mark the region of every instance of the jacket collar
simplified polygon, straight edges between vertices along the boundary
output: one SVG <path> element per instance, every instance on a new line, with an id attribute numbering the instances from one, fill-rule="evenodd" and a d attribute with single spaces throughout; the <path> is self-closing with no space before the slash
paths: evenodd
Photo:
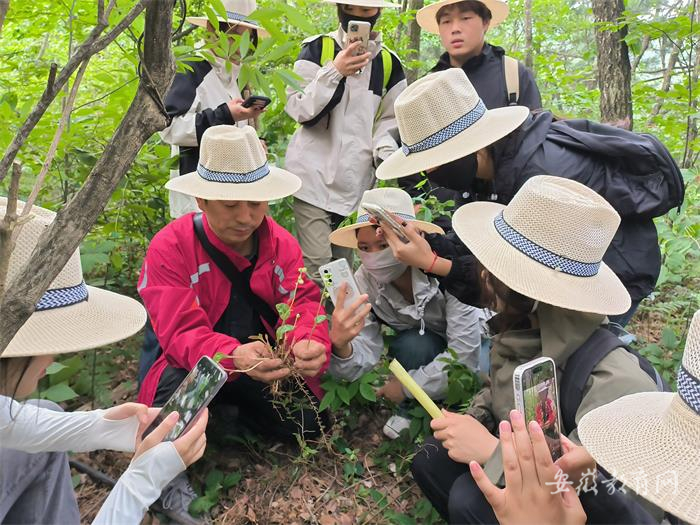
<path id="1" fill-rule="evenodd" d="M 500 60 L 505 53 L 504 49 L 498 46 L 494 46 L 485 41 L 481 53 L 471 58 L 464 63 L 461 68 L 467 73 L 472 72 L 480 66 L 487 60 L 496 59 Z M 432 70 L 433 72 L 446 70 L 452 67 L 448 53 L 444 52 L 440 57 L 437 63 Z"/>
<path id="2" fill-rule="evenodd" d="M 409 304 L 396 287 L 390 284 L 386 284 L 380 283 L 373 279 L 370 273 L 366 272 L 369 279 L 373 280 L 378 291 L 378 299 L 386 300 L 392 308 L 403 315 L 407 315 L 417 320 L 422 319 L 426 308 L 429 302 L 436 296 L 439 291 L 439 287 L 436 280 L 430 278 L 417 268 L 412 267 L 411 271 L 413 294 L 414 299 L 413 304 Z"/>
<path id="3" fill-rule="evenodd" d="M 258 238 L 258 250 L 256 262 L 256 266 L 274 257 L 274 250 L 272 240 L 272 225 L 270 224 L 271 218 L 267 215 L 256 231 Z M 251 264 L 249 260 L 222 242 L 216 235 L 210 227 L 205 213 L 203 213 L 203 224 L 206 235 L 212 245 L 227 256 L 235 265 L 240 271 L 248 268 Z"/>

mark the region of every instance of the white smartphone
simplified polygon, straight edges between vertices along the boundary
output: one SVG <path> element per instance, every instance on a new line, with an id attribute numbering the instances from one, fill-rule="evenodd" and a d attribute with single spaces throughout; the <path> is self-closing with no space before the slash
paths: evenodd
<path id="1" fill-rule="evenodd" d="M 391 215 L 385 209 L 380 206 L 368 203 L 362 203 L 361 206 L 373 217 L 377 220 L 380 226 L 386 226 L 392 229 L 402 242 L 407 243 L 409 242 L 404 230 L 403 226 L 393 219 Z"/>
<path id="2" fill-rule="evenodd" d="M 197 417 L 212 400 L 226 381 L 227 375 L 224 369 L 209 357 L 203 356 L 185 378 L 162 408 L 159 414 L 145 432 L 144 436 L 153 430 L 173 411 L 178 412 L 179 418 L 173 429 L 163 440 L 172 441 L 179 437 L 193 424 Z"/>
<path id="3" fill-rule="evenodd" d="M 352 304 L 358 299 L 361 293 L 346 259 L 342 258 L 319 267 L 319 271 L 329 293 L 330 298 L 334 305 L 337 305 L 338 295 L 340 288 L 343 283 L 347 283 L 344 305 L 346 307 Z"/>
<path id="4" fill-rule="evenodd" d="M 356 41 L 361 41 L 362 43 L 355 52 L 355 56 L 363 54 L 367 52 L 369 48 L 369 42 L 371 27 L 370 22 L 350 20 L 348 23 L 348 29 L 346 37 L 345 47 L 348 47 L 352 43 Z"/>
<path id="5" fill-rule="evenodd" d="M 556 376 L 556 366 L 553 360 L 547 357 L 542 357 L 519 366 L 515 370 L 513 376 L 513 383 L 515 402 L 515 408 L 523 414 L 526 422 L 536 421 L 542 429 L 553 459 L 556 461 L 562 454 L 559 402 L 558 401 L 558 386 Z"/>

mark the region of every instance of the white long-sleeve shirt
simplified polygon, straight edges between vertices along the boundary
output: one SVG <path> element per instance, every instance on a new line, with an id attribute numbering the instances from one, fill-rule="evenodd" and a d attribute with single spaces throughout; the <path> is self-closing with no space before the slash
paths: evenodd
<path id="1" fill-rule="evenodd" d="M 30 401 L 19 403 L 5 396 L 0 396 L 0 447 L 29 453 L 50 452 L 85 452 L 100 449 L 133 452 L 139 423 L 135 416 L 121 420 L 109 420 L 104 418 L 105 410 L 66 413 L 40 407 Z M 138 524 L 149 506 L 156 500 L 167 483 L 186 468 L 172 442 L 163 442 L 152 448 L 134 460 L 118 481 L 93 522 L 97 524 Z M 12 472 L 2 471 L 4 465 L 0 465 L 0 474 L 12 476 Z"/>

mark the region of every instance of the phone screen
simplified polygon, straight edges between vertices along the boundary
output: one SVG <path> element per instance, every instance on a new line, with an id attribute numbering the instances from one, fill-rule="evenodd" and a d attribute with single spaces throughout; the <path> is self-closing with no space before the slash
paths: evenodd
<path id="1" fill-rule="evenodd" d="M 144 434 L 148 434 L 153 430 L 173 411 L 178 412 L 180 417 L 172 430 L 163 440 L 172 441 L 178 438 L 194 420 L 199 413 L 209 404 L 226 380 L 227 375 L 225 371 L 210 358 L 205 356 L 200 359 L 195 367 L 185 378 L 162 408 L 159 414 Z"/>
<path id="2" fill-rule="evenodd" d="M 553 361 L 545 361 L 525 370 L 522 375 L 522 380 L 524 415 L 526 421 L 536 421 L 542 429 L 554 460 L 558 459 L 562 455 L 557 389 Z"/>

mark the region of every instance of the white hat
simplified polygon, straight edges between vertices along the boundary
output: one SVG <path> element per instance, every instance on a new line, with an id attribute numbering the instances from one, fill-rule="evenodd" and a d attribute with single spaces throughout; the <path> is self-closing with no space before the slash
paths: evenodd
<path id="1" fill-rule="evenodd" d="M 212 200 L 251 201 L 266 201 L 278 199 L 291 195 L 300 189 L 301 181 L 297 176 L 285 170 L 269 165 L 264 151 L 255 130 L 250 126 L 240 127 L 227 125 L 211 126 L 203 133 L 199 153 L 199 162 L 196 171 L 171 179 L 164 185 L 167 189 L 195 197 Z"/>
<path id="2" fill-rule="evenodd" d="M 328 3 L 350 5 L 364 7 L 391 8 L 400 8 L 400 5 L 382 0 L 323 0 Z"/>
<path id="3" fill-rule="evenodd" d="M 369 221 L 370 215 L 363 207 L 364 203 L 373 204 L 378 206 L 406 221 L 410 221 L 423 231 L 427 233 L 437 233 L 444 234 L 444 229 L 434 224 L 416 219 L 412 199 L 408 193 L 398 188 L 377 188 L 365 191 L 358 209 L 356 222 L 333 231 L 329 236 L 330 242 L 337 245 L 352 248 L 357 248 L 356 229 L 372 225 Z"/>
<path id="4" fill-rule="evenodd" d="M 680 369 L 677 378 L 677 392 L 647 392 L 628 395 L 593 410 L 584 415 L 578 426 L 578 434 L 583 445 L 600 465 L 639 495 L 684 521 L 700 525 L 700 310 L 694 316 L 690 326 Z"/>
<path id="5" fill-rule="evenodd" d="M 12 339 L 0 358 L 59 354 L 80 351 L 110 344 L 133 335 L 146 323 L 146 312 L 142 305 L 134 299 L 102 289 L 86 285 L 83 279 L 79 250 L 76 250 L 36 306 L 35 311 Z M 27 266 L 32 264 L 31 255 L 40 236 L 55 218 L 55 213 L 34 205 L 28 216 L 30 220 L 22 225 L 10 258 L 8 277 L 8 283 Z M 7 208 L 7 199 L 0 196 L 0 216 L 4 216 Z M 24 203 L 18 202 L 18 212 L 23 209 Z"/>
<path id="6" fill-rule="evenodd" d="M 617 276 L 602 260 L 620 222 L 620 216 L 605 199 L 589 188 L 577 182 L 559 177 L 542 175 L 529 178 L 507 206 L 489 202 L 475 202 L 464 205 L 454 213 L 452 224 L 457 235 L 486 269 L 507 286 L 525 296 L 548 304 L 571 310 L 608 315 L 624 313 L 629 309 L 631 303 L 629 294 Z"/>
<path id="7" fill-rule="evenodd" d="M 269 33 L 256 21 L 248 17 L 258 8 L 255 0 L 221 0 L 226 12 L 228 18 L 216 17 L 221 22 L 226 22 L 232 25 L 238 25 L 256 30 L 261 38 L 269 37 Z M 202 27 L 206 27 L 209 20 L 207 17 L 186 17 L 187 22 Z"/>
<path id="8" fill-rule="evenodd" d="M 421 8 L 416 15 L 416 19 L 419 26 L 430 33 L 439 34 L 439 27 L 437 19 L 437 14 L 440 9 L 445 6 L 458 3 L 465 0 L 442 0 Z M 509 11 L 508 4 L 502 0 L 480 0 L 490 11 L 492 16 L 489 27 L 492 28 L 497 26 L 507 18 Z"/>
<path id="9" fill-rule="evenodd" d="M 450 69 L 425 76 L 407 87 L 397 98 L 394 109 L 403 147 L 396 151 L 377 168 L 376 175 L 378 179 L 392 179 L 414 174 L 424 170 L 442 165 L 466 156 L 491 144 L 507 135 L 523 123 L 529 114 L 528 108 L 521 106 L 512 106 L 488 110 L 461 68 Z"/>

